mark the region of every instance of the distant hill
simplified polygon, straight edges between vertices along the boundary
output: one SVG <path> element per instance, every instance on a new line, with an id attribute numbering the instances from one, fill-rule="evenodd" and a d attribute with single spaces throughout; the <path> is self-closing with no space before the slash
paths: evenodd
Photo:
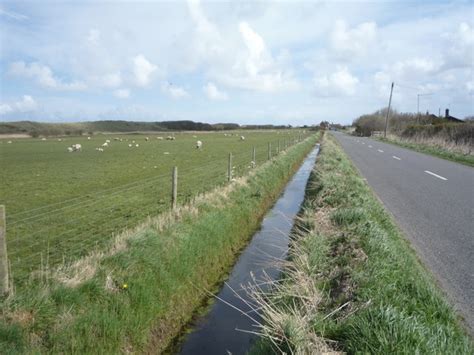
<path id="1" fill-rule="evenodd" d="M 73 135 L 92 134 L 102 132 L 121 132 L 125 133 L 134 132 L 146 132 L 155 131 L 159 132 L 170 131 L 202 131 L 223 130 L 246 129 L 278 129 L 287 128 L 287 126 L 275 126 L 271 125 L 259 126 L 243 126 L 233 123 L 225 123 L 211 124 L 184 120 L 180 121 L 145 122 L 110 120 L 105 120 L 101 121 L 96 121 L 72 123 L 45 123 L 28 121 L 8 122 L 4 122 L 0 123 L 0 134 L 27 134 L 33 137 L 44 136 L 56 136 Z"/>

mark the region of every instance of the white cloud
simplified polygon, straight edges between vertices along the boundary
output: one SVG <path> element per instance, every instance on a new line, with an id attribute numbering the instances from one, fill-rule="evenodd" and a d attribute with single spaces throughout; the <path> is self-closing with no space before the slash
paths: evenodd
<path id="1" fill-rule="evenodd" d="M 455 32 L 445 34 L 444 36 L 447 41 L 446 45 L 449 49 L 445 53 L 445 66 L 447 69 L 455 67 L 472 67 L 474 63 L 474 27 L 471 27 L 468 23 L 462 22 Z"/>
<path id="2" fill-rule="evenodd" d="M 48 66 L 42 65 L 39 63 L 35 62 L 28 64 L 22 61 L 19 61 L 11 63 L 9 73 L 15 76 L 23 77 L 35 80 L 40 86 L 61 91 L 71 91 L 82 90 L 86 89 L 86 85 L 82 82 L 75 81 L 68 83 L 63 82 L 61 79 L 54 77 L 52 70 Z"/>
<path id="3" fill-rule="evenodd" d="M 113 94 L 118 98 L 125 99 L 130 97 L 130 90 L 128 89 L 118 89 L 113 92 Z"/>
<path id="4" fill-rule="evenodd" d="M 37 110 L 38 106 L 36 102 L 32 97 L 28 95 L 24 95 L 21 100 L 16 102 L 10 103 L 4 103 L 0 104 L 0 115 L 2 115 L 17 112 L 23 113 L 27 112 L 31 112 Z"/>
<path id="5" fill-rule="evenodd" d="M 170 83 L 163 83 L 161 87 L 162 92 L 163 92 L 175 99 L 177 99 L 186 98 L 190 96 L 188 92 L 182 88 L 174 85 Z"/>
<path id="6" fill-rule="evenodd" d="M 359 79 L 351 74 L 347 68 L 348 67 L 341 67 L 336 71 L 329 75 L 325 75 L 317 77 L 315 77 L 314 82 L 317 95 L 328 96 L 352 95 L 355 93 L 358 82 L 359 84 Z"/>
<path id="7" fill-rule="evenodd" d="M 203 87 L 203 89 L 209 99 L 214 100 L 226 100 L 228 99 L 228 95 L 224 92 L 220 91 L 216 86 L 216 85 L 210 82 Z"/>
<path id="8" fill-rule="evenodd" d="M 100 41 L 100 38 L 101 34 L 99 30 L 95 29 L 90 29 L 86 39 L 87 43 L 93 46 L 98 46 Z"/>
<path id="9" fill-rule="evenodd" d="M 474 80 L 470 80 L 472 81 L 467 82 L 465 85 L 466 88 L 469 94 L 470 94 L 474 93 Z"/>
<path id="10" fill-rule="evenodd" d="M 343 56 L 360 55 L 366 54 L 367 50 L 371 44 L 375 41 L 377 32 L 377 26 L 375 22 L 365 22 L 360 24 L 352 29 L 348 29 L 346 24 L 342 19 L 335 22 L 335 27 L 331 34 L 331 44 L 333 49 Z"/>
<path id="11" fill-rule="evenodd" d="M 5 10 L 4 8 L 0 7 L 0 16 L 2 16 L 18 21 L 23 21 L 28 19 L 28 16 L 16 12 Z"/>
<path id="12" fill-rule="evenodd" d="M 133 58 L 133 71 L 136 85 L 143 87 L 149 85 L 152 79 L 152 75 L 157 71 L 158 67 L 147 60 L 144 56 L 140 54 Z"/>

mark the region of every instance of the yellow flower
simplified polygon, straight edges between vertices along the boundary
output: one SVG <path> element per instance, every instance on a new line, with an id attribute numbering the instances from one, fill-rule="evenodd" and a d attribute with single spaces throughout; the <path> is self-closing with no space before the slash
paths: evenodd
<path id="1" fill-rule="evenodd" d="M 122 286 L 123 289 L 127 289 L 128 288 L 128 284 L 124 283 Z"/>

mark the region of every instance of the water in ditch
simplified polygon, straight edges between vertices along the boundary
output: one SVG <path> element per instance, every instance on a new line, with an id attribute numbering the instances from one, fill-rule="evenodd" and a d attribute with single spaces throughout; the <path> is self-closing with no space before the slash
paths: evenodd
<path id="1" fill-rule="evenodd" d="M 319 151 L 319 144 L 314 149 L 305 159 L 303 163 L 287 185 L 283 193 L 263 220 L 260 230 L 253 236 L 249 244 L 244 250 L 233 268 L 229 278 L 218 293 L 216 302 L 212 305 L 207 313 L 197 319 L 192 326 L 192 330 L 184 339 L 180 347 L 179 354 L 205 355 L 223 354 L 245 354 L 251 347 L 257 336 L 249 332 L 258 331 L 253 320 L 243 314 L 244 311 L 255 320 L 259 320 L 259 316 L 244 301 L 250 301 L 247 293 L 242 286 L 247 286 L 253 282 L 259 282 L 269 277 L 274 280 L 279 278 L 280 271 L 275 266 L 275 260 L 280 260 L 286 258 L 289 242 L 290 233 L 293 227 L 295 218 L 301 207 L 304 197 L 307 182 Z M 239 293 L 240 299 L 235 293 Z"/>

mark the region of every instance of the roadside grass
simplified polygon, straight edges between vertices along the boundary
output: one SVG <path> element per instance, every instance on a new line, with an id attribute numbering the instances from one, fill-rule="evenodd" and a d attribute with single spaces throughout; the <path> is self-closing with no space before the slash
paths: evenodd
<path id="1" fill-rule="evenodd" d="M 230 184 L 198 197 L 193 203 L 148 220 L 136 229 L 119 235 L 104 251 L 94 253 L 60 269 L 45 270 L 33 278 L 16 294 L 2 301 L 0 317 L 0 353 L 76 353 L 163 352 L 209 294 L 223 279 L 265 214 L 278 196 L 288 180 L 318 139 L 316 134 L 293 146 L 254 170 L 249 176 L 240 178 Z"/>
<path id="2" fill-rule="evenodd" d="M 464 154 L 453 150 L 446 146 L 446 143 L 432 144 L 431 145 L 429 141 L 425 142 L 419 142 L 421 141 L 414 142 L 406 139 L 402 139 L 394 136 L 392 136 L 385 138 L 381 137 L 375 138 L 383 142 L 392 144 L 417 151 L 422 153 L 429 154 L 433 156 L 452 161 L 463 164 L 469 166 L 474 167 L 474 155 L 472 152 L 469 154 Z"/>
<path id="3" fill-rule="evenodd" d="M 309 181 L 305 201 L 295 230 L 288 260 L 282 263 L 284 272 L 281 282 L 276 284 L 272 293 L 263 294 L 257 290 L 252 291 L 267 323 L 261 330 L 262 338 L 251 354 L 268 354 L 279 352 L 299 354 L 312 347 L 315 353 L 324 353 L 330 350 L 352 354 L 358 353 L 385 354 L 474 354 L 474 346 L 453 309 L 447 303 L 432 277 L 423 267 L 412 249 L 388 214 L 331 135 L 326 134 L 321 145 L 321 152 Z"/>

